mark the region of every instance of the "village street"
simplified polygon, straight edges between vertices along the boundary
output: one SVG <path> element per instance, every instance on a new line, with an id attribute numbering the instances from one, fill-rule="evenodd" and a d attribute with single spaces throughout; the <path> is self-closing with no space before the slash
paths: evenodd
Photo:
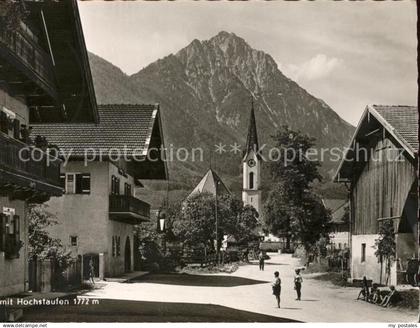
<path id="1" fill-rule="evenodd" d="M 223 274 L 190 277 L 171 275 L 151 275 L 142 277 L 130 283 L 106 282 L 103 286 L 82 296 L 105 302 L 123 300 L 166 303 L 161 315 L 166 309 L 172 308 L 171 303 L 175 303 L 172 310 L 179 309 L 179 303 L 191 303 L 191 316 L 195 310 L 193 304 L 210 304 L 282 318 L 289 320 L 294 320 L 308 322 L 414 322 L 418 319 L 415 311 L 405 311 L 393 308 L 384 308 L 361 301 L 355 301 L 359 289 L 355 288 L 342 288 L 323 281 L 311 279 L 309 275 L 304 275 L 303 292 L 302 301 L 295 301 L 295 292 L 293 288 L 293 270 L 298 264 L 298 260 L 286 254 L 270 254 L 271 259 L 266 262 L 265 271 L 261 272 L 256 262 L 242 266 L 234 273 L 227 277 Z M 271 293 L 270 283 L 273 273 L 276 269 L 280 274 L 282 280 L 281 309 L 275 308 L 275 300 Z M 80 308 L 72 314 L 75 321 L 78 314 L 82 315 L 84 309 Z M 145 303 L 139 302 L 137 306 L 138 311 Z M 180 308 L 189 311 L 189 307 L 184 305 Z M 125 307 L 123 312 L 128 313 L 130 308 Z M 90 315 L 94 314 L 94 308 L 90 308 Z M 38 315 L 30 319 L 42 319 Z M 59 308 L 53 312 L 58 315 Z M 130 302 L 130 306 L 137 307 Z M 159 317 L 154 319 L 159 322 Z"/>

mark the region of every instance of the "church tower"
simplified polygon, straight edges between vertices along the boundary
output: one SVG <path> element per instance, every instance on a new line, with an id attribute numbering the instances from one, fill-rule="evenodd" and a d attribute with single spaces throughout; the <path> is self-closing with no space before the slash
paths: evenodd
<path id="1" fill-rule="evenodd" d="M 262 213 L 261 196 L 261 158 L 258 154 L 259 149 L 257 132 L 253 102 L 252 102 L 246 147 L 244 152 L 244 156 L 242 161 L 243 171 L 243 180 L 242 199 L 245 205 L 250 205 L 255 208 L 261 217 Z"/>

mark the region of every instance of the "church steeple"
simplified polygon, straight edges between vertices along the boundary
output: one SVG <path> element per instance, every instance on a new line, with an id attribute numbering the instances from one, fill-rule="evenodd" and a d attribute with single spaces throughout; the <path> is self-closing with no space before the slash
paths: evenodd
<path id="1" fill-rule="evenodd" d="M 247 139 L 246 146 L 244 154 L 244 156 L 248 155 L 252 150 L 256 153 L 258 153 L 259 148 L 257 131 L 256 124 L 253 97 L 252 99 L 250 117 L 248 129 Z"/>

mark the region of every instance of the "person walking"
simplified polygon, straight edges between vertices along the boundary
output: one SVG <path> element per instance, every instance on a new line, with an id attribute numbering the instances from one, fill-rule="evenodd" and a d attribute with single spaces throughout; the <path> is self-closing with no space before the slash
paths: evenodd
<path id="1" fill-rule="evenodd" d="M 264 264 L 265 261 L 263 252 L 261 251 L 259 254 L 259 269 L 260 271 L 264 271 L 264 266 L 265 262 Z"/>
<path id="2" fill-rule="evenodd" d="M 294 289 L 295 289 L 297 294 L 297 298 L 296 300 L 300 301 L 301 299 L 301 291 L 303 279 L 301 275 L 300 274 L 300 269 L 296 269 L 295 271 L 294 282 Z"/>
<path id="3" fill-rule="evenodd" d="M 274 281 L 272 284 L 272 292 L 276 299 L 278 308 L 280 308 L 280 303 L 281 285 L 281 280 L 279 276 L 279 272 L 277 270 L 274 274 Z"/>

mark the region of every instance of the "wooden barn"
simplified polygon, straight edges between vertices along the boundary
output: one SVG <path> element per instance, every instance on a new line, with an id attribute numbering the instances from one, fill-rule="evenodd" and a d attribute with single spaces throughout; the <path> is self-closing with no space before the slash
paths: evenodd
<path id="1" fill-rule="evenodd" d="M 375 255 L 375 242 L 379 237 L 378 233 L 380 225 L 387 220 L 393 221 L 396 246 L 395 262 L 391 269 L 390 284 L 399 284 L 404 282 L 404 273 L 410 259 L 417 256 L 418 245 L 417 212 L 418 203 L 417 192 L 418 179 L 416 169 L 418 146 L 418 108 L 413 106 L 392 106 L 372 105 L 367 107 L 357 127 L 356 131 L 336 174 L 335 181 L 346 184 L 349 190 L 350 205 L 351 231 L 351 272 L 352 278 L 360 278 L 364 276 L 376 282 L 385 283 L 385 269 Z"/>

